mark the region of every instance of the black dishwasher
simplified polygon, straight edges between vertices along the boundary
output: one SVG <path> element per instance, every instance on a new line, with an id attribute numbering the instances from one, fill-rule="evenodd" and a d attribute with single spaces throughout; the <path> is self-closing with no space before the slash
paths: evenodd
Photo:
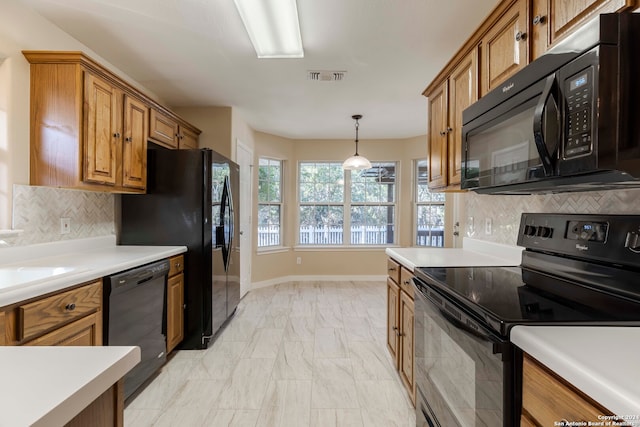
<path id="1" fill-rule="evenodd" d="M 139 346 L 141 350 L 141 361 L 124 378 L 124 398 L 128 398 L 166 362 L 166 284 L 169 267 L 168 259 L 127 270 L 105 278 L 104 286 L 103 340 L 105 345 L 116 346 Z"/>

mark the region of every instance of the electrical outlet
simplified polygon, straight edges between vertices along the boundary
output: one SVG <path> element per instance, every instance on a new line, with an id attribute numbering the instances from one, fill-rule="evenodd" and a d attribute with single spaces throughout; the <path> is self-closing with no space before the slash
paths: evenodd
<path id="1" fill-rule="evenodd" d="M 486 218 L 485 221 L 485 234 L 490 235 L 492 234 L 492 219 L 490 218 Z"/>
<path id="2" fill-rule="evenodd" d="M 70 233 L 70 218 L 60 218 L 60 234 L 66 234 Z"/>
<path id="3" fill-rule="evenodd" d="M 297 257 L 296 259 L 296 263 L 299 265 L 303 264 L 302 263 L 302 259 L 301 257 Z"/>

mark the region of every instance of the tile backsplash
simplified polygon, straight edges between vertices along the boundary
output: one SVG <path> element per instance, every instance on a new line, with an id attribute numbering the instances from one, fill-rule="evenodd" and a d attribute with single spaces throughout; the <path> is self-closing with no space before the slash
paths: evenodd
<path id="1" fill-rule="evenodd" d="M 466 218 L 460 218 L 462 234 L 473 238 L 512 245 L 516 244 L 521 212 L 547 212 L 593 214 L 599 213 L 606 214 L 635 214 L 640 215 L 640 189 L 634 190 L 613 190 L 598 192 L 566 193 L 557 194 L 518 196 L 494 195 L 481 195 L 471 192 L 458 195 L 458 200 L 461 204 L 458 211 L 466 214 Z M 491 234 L 486 234 L 485 223 L 488 218 L 492 221 Z"/>
<path id="2" fill-rule="evenodd" d="M 11 246 L 111 235 L 115 234 L 114 210 L 115 196 L 108 193 L 93 192 L 22 185 L 13 185 L 13 228 L 23 230 L 18 236 L 3 239 Z M 60 226 L 61 218 L 70 218 L 70 229 L 68 234 L 60 234 Z"/>

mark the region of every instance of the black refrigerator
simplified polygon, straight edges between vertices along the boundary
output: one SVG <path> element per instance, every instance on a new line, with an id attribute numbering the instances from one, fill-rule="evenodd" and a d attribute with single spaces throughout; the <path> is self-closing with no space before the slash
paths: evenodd
<path id="1" fill-rule="evenodd" d="M 235 311 L 240 299 L 240 282 L 239 195 L 239 166 L 229 159 L 209 149 L 187 150 L 170 150 L 150 145 L 147 154 L 147 195 L 122 195 L 120 199 L 120 215 L 118 219 L 118 240 L 121 245 L 186 245 L 189 251 L 185 254 L 184 337 L 179 349 L 206 349 L 215 335 Z"/>

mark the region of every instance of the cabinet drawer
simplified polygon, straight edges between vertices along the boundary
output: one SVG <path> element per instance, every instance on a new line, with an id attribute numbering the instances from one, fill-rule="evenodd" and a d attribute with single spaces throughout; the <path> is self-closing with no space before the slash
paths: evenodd
<path id="1" fill-rule="evenodd" d="M 153 141 L 170 148 L 177 148 L 178 146 L 177 138 L 178 132 L 178 124 L 176 121 L 151 107 L 150 111 L 148 137 Z"/>
<path id="2" fill-rule="evenodd" d="M 18 308 L 19 320 L 18 339 L 23 340 L 75 319 L 82 317 L 96 310 L 100 310 L 102 298 L 102 281 L 97 281 L 82 287 L 58 294 L 30 303 L 22 305 Z"/>
<path id="3" fill-rule="evenodd" d="M 171 277 L 184 271 L 184 259 L 183 255 L 179 255 L 179 256 L 172 257 L 169 259 L 170 267 L 169 274 L 168 272 L 169 277 Z"/>
<path id="4" fill-rule="evenodd" d="M 414 299 L 414 290 L 412 281 L 413 275 L 410 271 L 403 267 L 401 267 L 400 272 L 400 283 L 399 281 L 400 286 L 408 295 L 412 299 Z"/>
<path id="5" fill-rule="evenodd" d="M 584 397 L 573 390 L 571 386 L 561 380 L 533 359 L 525 355 L 523 362 L 523 410 L 540 425 L 553 425 L 561 420 L 578 421 L 598 421 L 598 416 L 609 414 L 609 412 L 592 401 L 588 397 Z"/>
<path id="6" fill-rule="evenodd" d="M 96 312 L 53 331 L 27 343 L 24 345 L 31 346 L 102 346 L 102 318 L 100 312 Z"/>
<path id="7" fill-rule="evenodd" d="M 400 282 L 400 264 L 390 258 L 388 258 L 387 265 L 387 270 L 389 278 L 391 278 L 395 283 L 399 284 Z"/>

